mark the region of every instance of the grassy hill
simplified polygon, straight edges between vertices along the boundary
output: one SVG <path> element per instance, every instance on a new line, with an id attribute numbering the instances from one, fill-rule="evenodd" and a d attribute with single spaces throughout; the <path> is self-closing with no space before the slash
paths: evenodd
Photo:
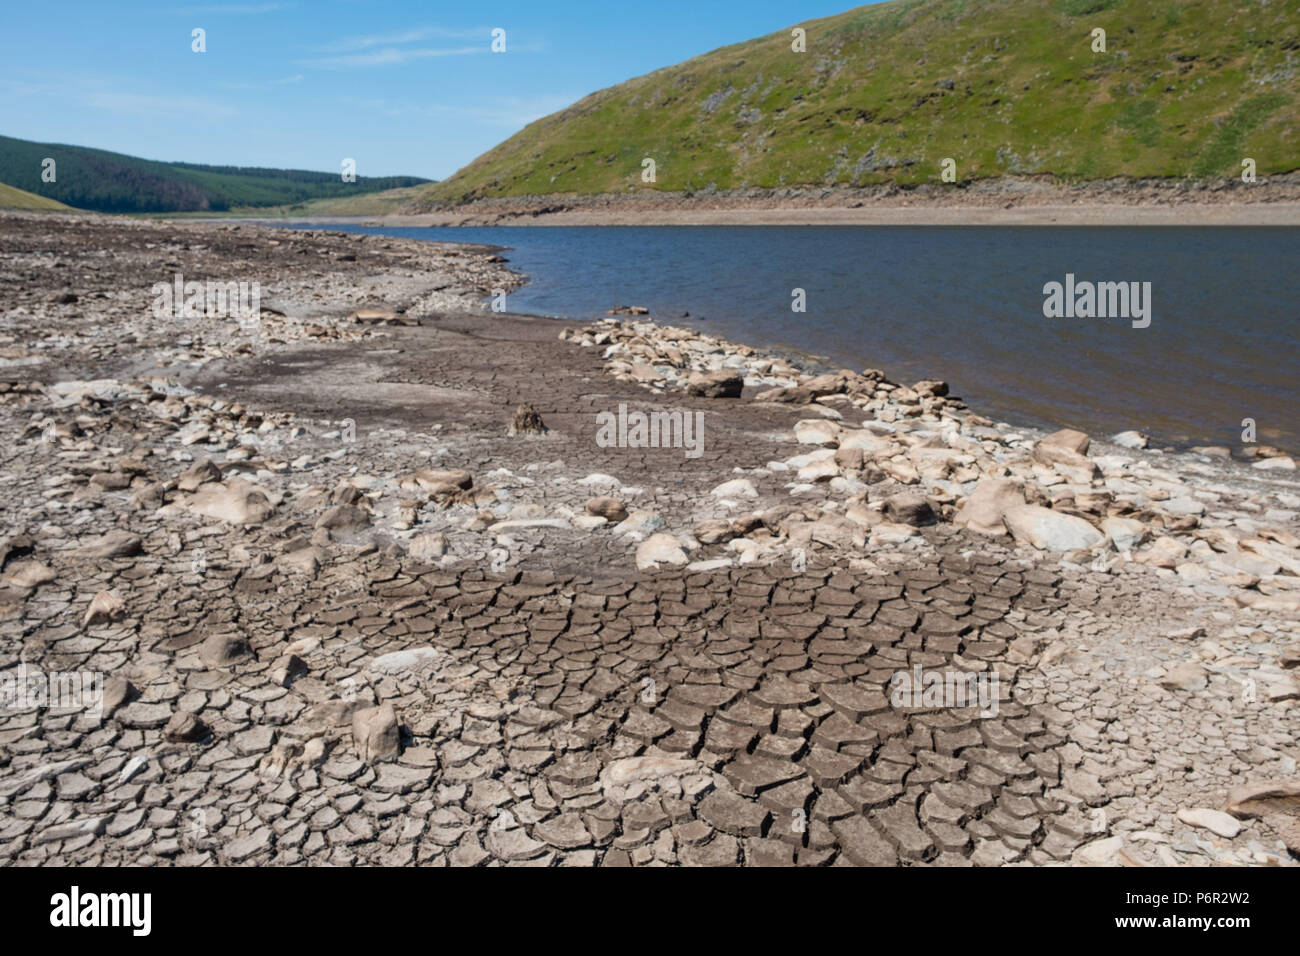
<path id="1" fill-rule="evenodd" d="M 957 180 L 1049 174 L 1069 180 L 1239 176 L 1243 156 L 1256 159 L 1258 175 L 1299 169 L 1300 0 L 966 0 L 895 0 L 804 23 L 807 52 L 793 53 L 791 29 L 718 50 L 593 94 L 570 107 L 533 123 L 425 194 L 431 202 L 554 192 L 597 193 L 649 188 L 676 191 L 798 185 L 940 182 L 940 160 L 954 158 Z M 657 183 L 642 184 L 642 159 L 655 159 Z M 1092 52 L 1092 29 L 1106 30 L 1106 52 Z"/>
<path id="2" fill-rule="evenodd" d="M 339 173 L 255 168 L 225 167 L 147 160 L 107 151 L 67 145 L 38 143 L 0 136 L 0 180 L 17 188 L 82 209 L 113 213 L 223 211 L 238 207 L 270 207 L 336 197 L 346 197 L 430 182 L 418 177 L 358 177 L 354 183 L 343 183 Z M 42 182 L 43 160 L 48 157 L 55 160 L 56 182 Z"/>
<path id="3" fill-rule="evenodd" d="M 265 209 L 244 208 L 235 211 L 244 215 L 295 217 L 318 216 L 359 216 L 380 215 L 398 212 L 403 206 L 419 198 L 428 187 L 417 185 L 351 196 L 317 199 Z"/>
<path id="4" fill-rule="evenodd" d="M 0 209 L 12 209 L 46 211 L 56 211 L 60 210 L 69 211 L 69 207 L 59 202 L 0 183 Z"/>

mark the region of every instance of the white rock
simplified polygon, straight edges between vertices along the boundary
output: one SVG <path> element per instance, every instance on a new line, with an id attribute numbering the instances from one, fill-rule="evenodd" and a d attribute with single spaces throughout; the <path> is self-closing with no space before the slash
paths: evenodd
<path id="1" fill-rule="evenodd" d="M 1014 480 L 985 477 L 980 479 L 975 489 L 953 518 L 953 525 L 968 527 L 972 530 L 991 535 L 1003 535 L 1007 531 L 1004 521 L 1004 514 L 1011 508 L 1024 506 L 1025 502 L 1020 485 Z"/>
<path id="2" fill-rule="evenodd" d="M 445 535 L 440 533 L 418 535 L 412 539 L 409 546 L 409 553 L 411 557 L 417 560 L 426 562 L 435 561 L 445 555 L 448 550 L 448 543 Z"/>
<path id="3" fill-rule="evenodd" d="M 637 509 L 632 511 L 626 519 L 614 527 L 614 532 L 621 535 L 650 533 L 664 527 L 665 523 L 664 519 L 650 510 Z"/>
<path id="4" fill-rule="evenodd" d="M 741 497 L 758 498 L 758 493 L 751 481 L 745 478 L 740 478 L 725 482 L 714 488 L 711 493 L 716 497 L 722 498 L 733 497 Z"/>
<path id="5" fill-rule="evenodd" d="M 1216 834 L 1228 839 L 1234 838 L 1242 830 L 1242 824 L 1233 817 L 1225 812 L 1208 808 L 1183 808 L 1178 810 L 1177 817 L 1181 821 L 1189 825 L 1210 830 Z"/>
<path id="6" fill-rule="evenodd" d="M 1276 457 L 1262 459 L 1253 463 L 1252 467 L 1261 470 L 1296 470 L 1297 466 L 1293 458 L 1286 456 L 1280 456 Z"/>
<path id="7" fill-rule="evenodd" d="M 1123 838 L 1116 836 L 1087 843 L 1077 849 L 1074 854 L 1075 861 L 1086 866 L 1103 866 L 1110 865 L 1124 844 Z"/>
<path id="8" fill-rule="evenodd" d="M 1147 447 L 1149 443 L 1148 437 L 1138 431 L 1123 431 L 1111 437 L 1111 442 L 1122 447 L 1133 449 L 1143 449 Z"/>
<path id="9" fill-rule="evenodd" d="M 1130 551 L 1142 543 L 1147 535 L 1147 529 L 1141 522 L 1134 519 L 1115 517 L 1105 518 L 1101 523 L 1102 529 L 1118 550 L 1124 552 Z"/>
<path id="10" fill-rule="evenodd" d="M 679 542 L 672 535 L 664 533 L 656 533 L 647 538 L 636 550 L 636 566 L 641 570 L 655 568 L 661 564 L 676 565 L 686 565 L 688 560 Z"/>
<path id="11" fill-rule="evenodd" d="M 518 519 L 510 519 L 498 522 L 486 529 L 490 532 L 497 532 L 530 528 L 549 528 L 566 529 L 572 527 L 567 519 L 560 518 L 522 518 Z"/>
<path id="12" fill-rule="evenodd" d="M 1102 533 L 1084 519 L 1039 506 L 1026 504 L 1014 506 L 1004 513 L 1003 522 L 1018 542 L 1030 545 L 1036 549 L 1050 551 L 1066 551 L 1090 548 L 1104 540 Z"/>
<path id="13" fill-rule="evenodd" d="M 687 571 L 698 572 L 705 572 L 733 566 L 733 562 L 727 558 L 715 558 L 717 559 L 704 560 L 691 562 L 687 566 Z"/>
<path id="14" fill-rule="evenodd" d="M 695 760 L 650 756 L 624 758 L 613 761 L 605 769 L 601 775 L 602 786 L 624 786 L 636 782 L 644 782 L 693 772 L 704 767 L 701 763 Z"/>
<path id="15" fill-rule="evenodd" d="M 794 427 L 795 438 L 800 444 L 831 445 L 837 444 L 841 427 L 834 422 L 823 419 L 816 420 L 802 420 L 796 423 Z"/>
<path id="16" fill-rule="evenodd" d="M 370 663 L 370 671 L 385 673 L 398 673 L 414 671 L 438 658 L 440 652 L 435 648 L 427 647 L 403 650 L 391 653 L 373 659 Z"/>
<path id="17" fill-rule="evenodd" d="M 838 476 L 840 471 L 839 467 L 833 459 L 828 458 L 808 464 L 799 469 L 797 476 L 801 481 L 810 482 L 829 480 Z"/>

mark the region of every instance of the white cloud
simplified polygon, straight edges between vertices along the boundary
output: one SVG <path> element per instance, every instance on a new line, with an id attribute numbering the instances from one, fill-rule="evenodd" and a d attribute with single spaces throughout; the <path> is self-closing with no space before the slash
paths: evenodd
<path id="1" fill-rule="evenodd" d="M 421 59 L 479 54 L 490 52 L 489 42 L 484 42 L 483 46 L 452 48 L 424 48 L 402 49 L 391 47 L 371 52 L 347 54 L 338 56 L 306 59 L 293 61 L 300 65 L 330 68 L 347 68 L 392 65 Z"/>
<path id="2" fill-rule="evenodd" d="M 389 46 L 415 42 L 431 38 L 468 40 L 482 38 L 490 41 L 491 31 L 487 28 L 453 30 L 437 27 L 421 27 L 398 33 L 348 37 L 332 44 L 320 48 L 320 52 L 352 52 L 378 46 Z"/>

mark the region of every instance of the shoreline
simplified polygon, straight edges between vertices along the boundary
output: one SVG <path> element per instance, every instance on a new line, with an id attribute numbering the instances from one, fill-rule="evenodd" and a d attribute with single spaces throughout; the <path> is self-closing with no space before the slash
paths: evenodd
<path id="1" fill-rule="evenodd" d="M 572 209 L 544 212 L 482 212 L 453 210 L 377 216 L 309 216 L 262 219 L 255 217 L 212 220 L 277 225 L 289 221 L 321 226 L 347 224 L 406 227 L 502 226 L 507 227 L 588 226 L 853 226 L 937 227 L 950 226 L 985 227 L 989 226 L 1188 227 L 1253 227 L 1292 228 L 1300 225 L 1300 202 L 1275 203 L 1139 206 L 1027 205 L 1008 208 L 910 206 L 723 209 Z"/>
<path id="2" fill-rule="evenodd" d="M 0 755 L 21 821 L 0 835 L 0 859 L 16 863 L 424 864 L 1295 865 L 1300 843 L 1290 812 L 1245 813 L 1230 838 L 1197 823 L 1244 787 L 1296 776 L 1300 701 L 1300 485 L 1294 469 L 1124 448 L 1064 430 L 1050 435 L 1002 426 L 971 411 L 938 382 L 897 383 L 872 370 L 809 374 L 784 358 L 695 331 L 637 321 L 581 323 L 487 312 L 477 299 L 522 279 L 474 245 L 208 223 L 4 216 L 0 262 L 16 278 L 4 318 L 0 411 L 8 489 L 0 594 L 0 669 L 99 670 L 115 681 L 103 716 L 0 712 Z M 246 330 L 217 315 L 175 323 L 149 314 L 149 285 L 178 271 L 197 278 L 256 278 L 265 288 L 258 324 Z M 951 707 L 900 709 L 887 698 L 893 675 L 916 666 L 999 678 L 1001 714 L 986 722 Z M 620 408 L 700 417 L 704 448 L 602 445 L 597 419 Z M 198 806 L 212 813 L 196 839 L 149 806 L 188 820 Z M 116 769 L 148 750 L 138 782 Z M 528 433 L 530 405 L 548 430 Z M 801 808 L 807 828 L 783 826 Z M 41 766 L 65 768 L 47 785 Z"/>

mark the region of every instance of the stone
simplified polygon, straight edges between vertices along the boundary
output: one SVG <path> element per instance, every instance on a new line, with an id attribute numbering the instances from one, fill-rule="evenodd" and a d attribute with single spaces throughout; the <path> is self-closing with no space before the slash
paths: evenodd
<path id="1" fill-rule="evenodd" d="M 811 419 L 798 421 L 794 426 L 794 432 L 797 443 L 808 444 L 823 446 L 837 446 L 842 429 L 834 422 L 823 419 Z"/>
<path id="2" fill-rule="evenodd" d="M 1130 430 L 1118 433 L 1111 438 L 1111 442 L 1121 447 L 1132 449 L 1144 449 L 1148 447 L 1149 441 L 1149 437 L 1137 431 Z"/>
<path id="3" fill-rule="evenodd" d="M 210 729 L 194 714 L 187 711 L 177 711 L 172 716 L 164 729 L 164 739 L 171 742 L 192 742 L 200 740 L 208 735 Z"/>
<path id="4" fill-rule="evenodd" d="M 661 564 L 676 565 L 685 565 L 688 559 L 680 544 L 674 536 L 666 533 L 657 533 L 652 535 L 638 546 L 635 557 L 637 568 L 643 570 L 657 567 Z"/>
<path id="5" fill-rule="evenodd" d="M 357 324 L 386 325 L 405 324 L 406 320 L 398 313 L 390 310 L 370 308 L 364 308 L 353 311 L 348 317 L 348 321 Z"/>
<path id="6" fill-rule="evenodd" d="M 739 478 L 722 483 L 712 489 L 712 495 L 719 498 L 735 498 L 739 497 L 750 498 L 758 498 L 758 493 L 751 480 L 744 478 Z"/>
<path id="7" fill-rule="evenodd" d="M 1046 436 L 1039 442 L 1039 446 L 1044 445 L 1062 448 L 1079 455 L 1086 455 L 1089 449 L 1091 440 L 1087 434 L 1077 430 L 1067 428 L 1056 431 Z"/>
<path id="8" fill-rule="evenodd" d="M 1170 690 L 1197 691 L 1206 688 L 1208 681 L 1207 671 L 1197 663 L 1188 661 L 1177 664 L 1167 670 L 1164 676 L 1159 681 L 1160 685 Z"/>
<path id="9" fill-rule="evenodd" d="M 1208 808 L 1182 808 L 1177 811 L 1177 818 L 1188 825 L 1206 829 L 1227 839 L 1232 839 L 1241 831 L 1242 825 L 1236 818 L 1222 811 Z"/>
<path id="10" fill-rule="evenodd" d="M 270 670 L 269 677 L 273 684 L 280 687 L 289 687 L 297 677 L 305 675 L 308 671 L 307 665 L 296 654 L 288 653 L 277 659 Z"/>
<path id="11" fill-rule="evenodd" d="M 1279 456 L 1277 457 L 1267 458 L 1254 462 L 1251 467 L 1255 469 L 1263 470 L 1293 471 L 1297 469 L 1297 465 L 1294 459 L 1289 456 Z"/>
<path id="12" fill-rule="evenodd" d="M 6 568 L 3 578 L 3 583 L 21 588 L 35 588 L 43 584 L 49 583 L 57 579 L 57 574 L 46 565 L 34 560 L 22 560 L 13 563 Z"/>
<path id="13" fill-rule="evenodd" d="M 548 430 L 537 410 L 530 404 L 524 403 L 517 406 L 513 413 L 506 434 L 511 437 L 528 434 L 543 434 Z"/>
<path id="14" fill-rule="evenodd" d="M 78 550 L 78 556 L 86 558 L 113 558 L 134 556 L 142 551 L 143 541 L 140 536 L 121 530 L 114 530 L 81 546 Z"/>
<path id="15" fill-rule="evenodd" d="M 1085 455 L 1075 451 L 1070 447 L 1064 445 L 1049 443 L 1045 440 L 1034 447 L 1031 453 L 1031 459 L 1035 462 L 1048 466 L 1071 481 L 1080 484 L 1089 484 L 1099 473 L 1094 462 Z"/>
<path id="16" fill-rule="evenodd" d="M 101 713 L 106 718 L 112 716 L 120 707 L 132 700 L 138 695 L 138 691 L 128 679 L 119 675 L 112 675 L 105 680 L 101 697 Z"/>
<path id="17" fill-rule="evenodd" d="M 1122 837 L 1114 836 L 1087 843 L 1077 849 L 1074 854 L 1074 859 L 1079 865 L 1094 867 L 1113 865 L 1115 858 L 1124 847 L 1124 841 Z"/>
<path id="18" fill-rule="evenodd" d="M 354 529 L 368 526 L 371 520 L 369 511 L 354 504 L 337 504 L 325 510 L 315 523 L 315 527 L 331 530 L 343 530 Z"/>
<path id="19" fill-rule="evenodd" d="M 415 647 L 382 655 L 373 659 L 368 666 L 372 672 L 393 674 L 414 672 L 437 660 L 440 652 L 433 647 Z"/>
<path id="20" fill-rule="evenodd" d="M 237 525 L 260 524 L 270 519 L 275 514 L 275 507 L 269 495 L 262 489 L 242 479 L 235 478 L 223 483 L 210 483 L 199 487 L 185 504 L 192 513 L 228 522 Z"/>
<path id="21" fill-rule="evenodd" d="M 119 620 L 125 615 L 125 604 L 119 595 L 113 591 L 101 591 L 94 596 L 82 620 L 82 627 L 85 628 L 104 623 Z"/>
<path id="22" fill-rule="evenodd" d="M 706 545 L 712 545 L 726 542 L 738 536 L 737 532 L 730 521 L 723 519 L 708 519 L 696 525 L 692 532 L 700 543 Z"/>
<path id="23" fill-rule="evenodd" d="M 375 707 L 359 709 L 353 715 L 352 729 L 354 743 L 358 756 L 367 763 L 395 762 L 400 753 L 400 727 L 395 710 L 391 704 L 385 703 Z"/>
<path id="24" fill-rule="evenodd" d="M 622 786 L 651 781 L 670 776 L 678 776 L 698 771 L 702 767 L 698 760 L 652 756 L 643 756 L 618 759 L 608 764 L 599 777 L 603 787 Z"/>
<path id="25" fill-rule="evenodd" d="M 249 654 L 249 646 L 247 641 L 242 635 L 233 633 L 214 633 L 205 638 L 200 646 L 199 655 L 204 664 L 211 668 L 220 668 L 229 666 Z"/>
<path id="26" fill-rule="evenodd" d="M 1011 479 L 986 477 L 980 479 L 975 489 L 952 519 L 954 525 L 989 535 L 1004 535 L 1008 533 L 1003 517 L 1007 511 L 1026 504 L 1021 484 Z"/>
<path id="27" fill-rule="evenodd" d="M 411 539 L 408 552 L 413 559 L 426 563 L 432 563 L 437 561 L 449 551 L 447 537 L 442 533 L 420 534 Z"/>
<path id="28" fill-rule="evenodd" d="M 743 392 L 744 382 L 742 374 L 732 369 L 719 369 L 693 373 L 688 377 L 686 390 L 689 395 L 707 398 L 739 398 Z"/>
<path id="29" fill-rule="evenodd" d="M 1300 779 L 1241 785 L 1229 790 L 1226 804 L 1226 812 L 1236 817 L 1244 819 L 1260 816 L 1279 809 L 1285 809 L 1295 815 L 1300 815 Z"/>
<path id="30" fill-rule="evenodd" d="M 608 496 L 598 496 L 590 499 L 586 502 L 584 508 L 587 514 L 603 518 L 612 524 L 620 523 L 629 516 L 624 502 L 616 498 Z"/>
<path id="31" fill-rule="evenodd" d="M 1027 544 L 1039 550 L 1058 552 L 1092 548 L 1104 540 L 1103 535 L 1086 520 L 1036 505 L 1014 505 L 1003 514 L 1003 520 L 1007 528 L 1019 543 Z"/>
<path id="32" fill-rule="evenodd" d="M 884 502 L 884 513 L 891 522 L 916 527 L 933 523 L 935 516 L 929 501 L 922 495 L 911 492 L 904 492 L 888 497 Z"/>
<path id="33" fill-rule="evenodd" d="M 1147 529 L 1141 522 L 1134 519 L 1118 517 L 1111 517 L 1102 520 L 1101 525 L 1102 530 L 1120 552 L 1127 552 L 1131 551 L 1141 544 L 1147 537 Z"/>
<path id="34" fill-rule="evenodd" d="M 1163 536 L 1155 539 L 1147 549 L 1137 556 L 1137 560 L 1159 567 L 1173 569 L 1187 553 L 1187 546 L 1171 537 Z"/>
<path id="35" fill-rule="evenodd" d="M 222 479 L 222 470 L 209 459 L 204 459 L 197 462 L 177 477 L 177 489 L 188 493 L 196 491 L 200 486 L 210 483 L 220 483 Z"/>
<path id="36" fill-rule="evenodd" d="M 421 469 L 398 482 L 400 486 L 405 487 L 430 489 L 449 487 L 467 490 L 473 487 L 473 481 L 471 473 L 462 469 Z"/>

